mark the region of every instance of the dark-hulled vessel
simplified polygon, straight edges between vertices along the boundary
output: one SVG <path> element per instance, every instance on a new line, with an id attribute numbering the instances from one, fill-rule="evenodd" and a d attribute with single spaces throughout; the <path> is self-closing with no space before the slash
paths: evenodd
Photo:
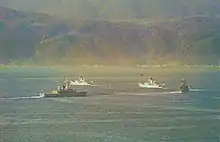
<path id="1" fill-rule="evenodd" d="M 69 81 L 66 79 L 68 78 L 66 78 L 63 85 L 62 85 L 59 83 L 56 90 L 53 91 L 49 93 L 44 93 L 46 92 L 41 91 L 39 95 L 40 95 L 41 98 L 50 98 L 65 97 L 83 97 L 87 96 L 87 91 L 76 91 L 76 89 L 73 90 L 71 86 Z"/>
<path id="2" fill-rule="evenodd" d="M 180 86 L 180 90 L 182 93 L 186 93 L 190 91 L 189 86 L 187 85 L 182 85 Z"/>
<path id="3" fill-rule="evenodd" d="M 186 84 L 186 80 L 184 78 L 179 82 L 181 83 L 179 88 L 182 93 L 186 93 L 190 91 L 190 89 L 189 85 Z"/>
<path id="4" fill-rule="evenodd" d="M 60 91 L 62 90 L 57 91 L 53 91 L 50 93 L 45 93 L 42 91 L 41 90 L 40 96 L 43 98 L 50 98 L 65 97 L 83 97 L 87 96 L 87 91 L 78 91 L 70 89 L 68 90 L 64 90 Z"/>

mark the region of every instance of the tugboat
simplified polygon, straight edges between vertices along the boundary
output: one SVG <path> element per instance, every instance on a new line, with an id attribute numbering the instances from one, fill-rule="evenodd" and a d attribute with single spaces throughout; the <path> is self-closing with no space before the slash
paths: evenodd
<path id="1" fill-rule="evenodd" d="M 84 91 L 77 91 L 72 89 L 70 85 L 69 81 L 66 81 L 64 86 L 63 84 L 62 86 L 59 84 L 58 83 L 57 90 L 53 90 L 52 92 L 48 93 L 46 93 L 42 90 L 39 95 L 40 95 L 41 98 L 50 98 L 65 97 L 83 97 L 87 96 L 87 92 L 86 90 Z"/>
<path id="2" fill-rule="evenodd" d="M 190 91 L 189 88 L 189 86 L 187 85 L 182 85 L 180 86 L 180 90 L 182 93 L 186 93 Z"/>
<path id="3" fill-rule="evenodd" d="M 180 87 L 179 88 L 182 93 L 186 93 L 190 91 L 190 89 L 189 85 L 187 85 L 185 80 L 184 77 L 181 81 Z"/>

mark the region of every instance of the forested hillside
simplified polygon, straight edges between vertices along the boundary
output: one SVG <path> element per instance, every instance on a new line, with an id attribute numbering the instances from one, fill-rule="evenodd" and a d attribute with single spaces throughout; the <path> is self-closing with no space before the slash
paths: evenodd
<path id="1" fill-rule="evenodd" d="M 61 59 L 69 59 L 68 62 L 75 61 L 91 61 L 90 58 L 103 61 L 104 60 L 109 61 L 114 63 L 121 59 L 126 61 L 131 60 L 137 60 L 146 62 L 154 60 L 172 61 L 173 60 L 187 61 L 212 62 L 216 62 L 220 54 L 219 42 L 220 40 L 220 18 L 198 17 L 192 17 L 185 19 L 160 22 L 151 24 L 142 22 L 141 24 L 136 24 L 129 22 L 117 22 L 117 23 L 105 21 L 88 21 L 83 24 L 80 29 L 68 35 L 61 36 L 61 37 L 48 40 L 38 46 L 37 51 L 37 57 L 41 59 L 50 60 L 59 59 L 57 62 L 61 61 Z M 51 54 L 51 56 L 47 56 Z"/>
<path id="2" fill-rule="evenodd" d="M 9 60 L 24 59 L 33 56 L 35 52 L 34 47 L 38 44 L 39 44 L 42 38 L 45 37 L 52 37 L 57 35 L 58 34 L 62 33 L 66 33 L 70 30 L 68 26 L 64 23 L 61 21 L 49 16 L 45 14 L 39 14 L 26 12 L 18 11 L 3 7 L 0 7 L 0 57 L 1 61 L 0 62 L 8 62 Z"/>
<path id="3" fill-rule="evenodd" d="M 19 10 L 15 10 L 5 7 L 0 7 L 0 62 L 4 63 L 17 60 L 30 60 L 37 63 L 69 64 L 78 63 L 111 63 L 122 62 L 135 63 L 166 62 L 178 61 L 195 63 L 200 62 L 218 63 L 220 56 L 219 40 L 220 36 L 220 2 L 217 0 L 202 0 L 198 1 L 194 0 L 189 1 L 171 0 L 122 0 L 118 1 L 114 0 L 110 1 L 92 0 L 72 0 L 58 1 L 54 0 L 53 3 L 47 0 L 32 1 L 22 0 L 13 1 L 13 0 L 0 1 L 0 5 L 6 5 Z M 36 12 L 45 13 L 40 14 Z"/>
<path id="4" fill-rule="evenodd" d="M 81 18 L 92 19 L 96 18 L 103 19 L 103 18 L 108 20 L 112 19 L 116 19 L 118 20 L 122 19 L 143 18 L 143 17 L 150 18 L 156 18 L 177 17 L 186 17 L 194 15 L 216 15 L 220 14 L 220 0 L 53 0 L 53 2 L 50 0 L 1 0 L 0 5 L 6 4 L 16 9 L 21 9 L 28 10 L 45 13 L 54 14 L 61 16 L 70 17 L 76 17 Z"/>

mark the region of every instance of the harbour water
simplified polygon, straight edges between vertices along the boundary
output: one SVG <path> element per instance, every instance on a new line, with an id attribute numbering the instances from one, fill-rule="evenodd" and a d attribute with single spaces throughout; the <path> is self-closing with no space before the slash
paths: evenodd
<path id="1" fill-rule="evenodd" d="M 141 80 L 131 76 L 114 77 L 96 76 L 89 76 L 85 78 L 91 80 L 95 80 L 95 83 L 100 84 L 100 87 L 88 88 L 89 93 L 88 97 L 80 98 L 70 98 L 40 99 L 36 96 L 41 89 L 48 90 L 55 88 L 56 83 L 64 78 L 58 73 L 50 70 L 22 69 L 17 69 L 15 72 L 9 69 L 0 71 L 0 141 L 5 142 L 44 142 L 48 141 L 57 142 L 65 141 L 84 142 L 164 142 L 216 142 L 220 141 L 220 91 L 219 87 L 220 81 L 220 72 L 185 73 L 180 76 L 180 74 L 164 75 L 159 78 L 166 82 L 169 86 L 178 87 L 179 80 L 183 75 L 194 88 L 193 92 L 182 94 L 177 92 L 167 93 L 139 92 L 137 88 L 137 83 Z M 69 75 L 69 78 L 74 79 L 78 77 Z"/>

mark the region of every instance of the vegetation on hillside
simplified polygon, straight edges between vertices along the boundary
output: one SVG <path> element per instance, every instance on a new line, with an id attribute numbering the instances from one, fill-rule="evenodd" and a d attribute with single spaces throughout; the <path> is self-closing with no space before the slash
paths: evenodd
<path id="1" fill-rule="evenodd" d="M 179 63 L 187 62 L 192 63 L 218 63 L 220 56 L 219 40 L 220 38 L 220 21 L 218 7 L 218 1 L 212 0 L 213 6 L 205 0 L 200 1 L 200 3 L 186 2 L 175 2 L 171 0 L 173 4 L 172 8 L 166 3 L 159 0 L 153 1 L 142 1 L 140 0 L 136 2 L 128 0 L 124 1 L 110 1 L 105 3 L 98 0 L 92 1 L 87 1 L 83 0 L 74 6 L 86 6 L 82 10 L 86 11 L 87 16 L 83 15 L 83 11 L 79 16 L 79 9 L 73 14 L 70 10 L 69 13 L 73 16 L 65 20 L 45 14 L 40 14 L 29 12 L 13 10 L 5 7 L 0 7 L 0 62 L 4 62 L 31 59 L 28 61 L 40 64 L 48 63 L 51 64 L 79 64 L 102 63 L 114 64 L 118 63 L 122 64 L 145 63 L 162 63 L 166 62 Z M 181 3 L 185 5 L 188 9 L 185 14 Z M 153 5 L 155 9 L 150 9 Z"/>
<path id="2" fill-rule="evenodd" d="M 0 7 L 0 62 L 5 63 L 3 62 L 7 62 L 10 60 L 21 59 L 25 59 L 34 55 L 35 53 L 34 47 L 39 43 L 43 36 L 44 37 L 50 37 L 55 36 L 60 33 L 66 33 L 70 30 L 67 24 L 53 17 L 49 16 L 45 14 L 39 14 L 20 11 L 18 11 L 3 7 Z"/>
<path id="3" fill-rule="evenodd" d="M 114 63 L 121 61 L 123 63 L 129 62 L 130 63 L 135 62 L 140 63 L 165 62 L 169 62 L 173 60 L 178 60 L 182 62 L 189 62 L 218 63 L 218 59 L 220 54 L 219 44 L 220 32 L 220 18 L 198 17 L 192 17 L 185 19 L 180 19 L 173 21 L 169 21 L 159 22 L 152 25 L 138 24 L 127 22 L 116 22 L 118 23 L 103 21 L 88 21 L 77 31 L 69 35 L 63 36 L 62 38 L 51 40 L 45 44 L 42 44 L 37 47 L 38 55 L 37 53 L 39 59 L 46 59 L 43 57 L 49 57 L 49 60 L 59 59 L 57 62 L 64 60 L 69 60 L 66 62 L 72 63 L 81 59 L 85 63 L 91 62 L 91 58 L 95 61 Z"/>
<path id="4" fill-rule="evenodd" d="M 219 0 L 53 0 L 53 2 L 50 0 L 6 0 L 1 0 L 0 4 L 6 4 L 16 9 L 22 9 L 45 13 L 58 15 L 64 17 L 69 17 L 89 19 L 102 19 L 109 20 L 113 19 L 117 20 L 126 19 L 131 19 L 138 18 L 136 19 L 145 18 L 158 19 L 170 17 L 179 17 L 177 18 L 188 17 L 194 15 L 209 15 L 211 16 L 220 14 L 220 4 Z"/>

